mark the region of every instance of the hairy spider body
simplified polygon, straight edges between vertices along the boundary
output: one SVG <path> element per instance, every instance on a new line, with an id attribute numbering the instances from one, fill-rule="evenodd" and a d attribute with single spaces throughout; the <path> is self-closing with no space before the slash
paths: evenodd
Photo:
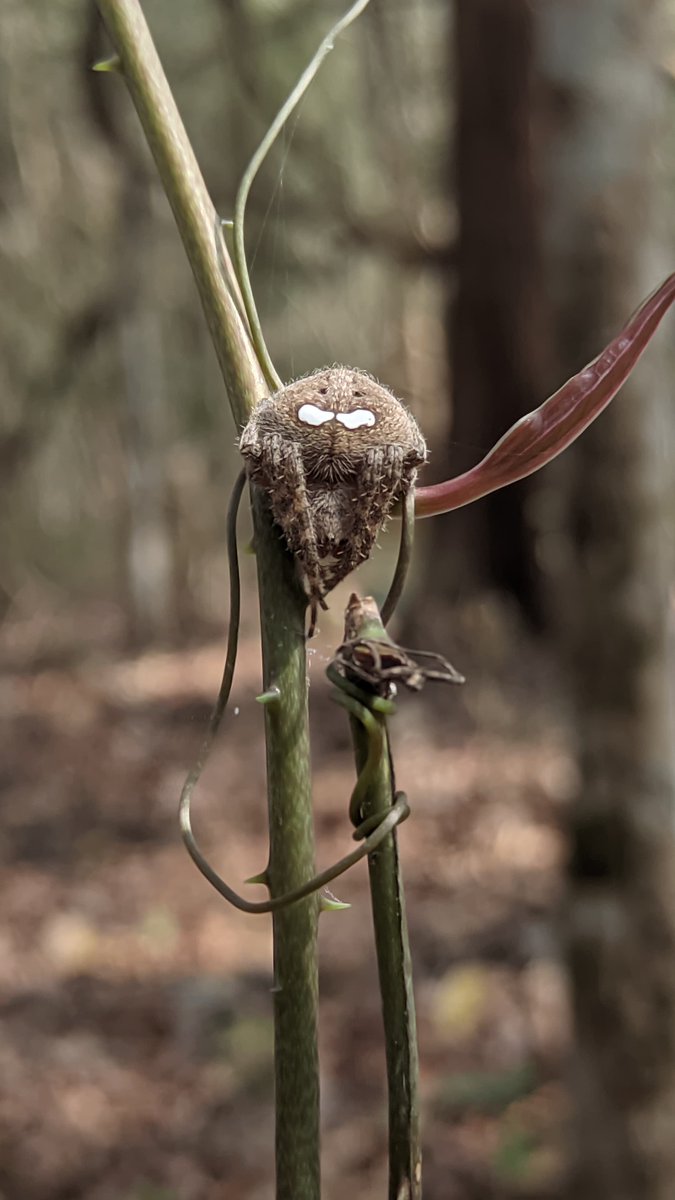
<path id="1" fill-rule="evenodd" d="M 294 382 L 258 403 L 239 441 L 250 479 L 268 492 L 273 515 L 296 559 L 311 608 L 310 635 L 314 629 L 318 605 L 325 607 L 324 596 L 371 554 L 376 538 L 396 502 L 406 495 L 426 457 L 426 445 L 413 416 L 392 393 L 363 372 L 340 366 L 325 368 Z"/>

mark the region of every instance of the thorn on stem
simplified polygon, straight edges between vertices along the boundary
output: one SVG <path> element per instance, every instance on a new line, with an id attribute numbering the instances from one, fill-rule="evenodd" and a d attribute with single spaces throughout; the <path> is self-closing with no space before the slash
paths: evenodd
<path id="1" fill-rule="evenodd" d="M 244 881 L 247 884 L 260 884 L 264 886 L 268 886 L 268 879 L 267 868 L 260 873 L 248 878 Z"/>
<path id="2" fill-rule="evenodd" d="M 319 895 L 319 912 L 331 912 L 347 910 L 351 908 L 351 904 L 341 901 L 326 889 Z"/>
<path id="3" fill-rule="evenodd" d="M 96 72 L 107 73 L 117 73 L 122 74 L 123 72 L 120 56 L 115 54 L 105 59 L 102 59 L 92 64 L 91 70 Z"/>

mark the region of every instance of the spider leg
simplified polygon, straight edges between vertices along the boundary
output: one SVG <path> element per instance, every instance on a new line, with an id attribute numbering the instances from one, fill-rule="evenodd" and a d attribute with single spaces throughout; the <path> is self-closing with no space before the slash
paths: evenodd
<path id="1" fill-rule="evenodd" d="M 353 492 L 349 536 L 340 542 L 337 561 L 325 571 L 327 592 L 369 557 L 376 539 L 387 518 L 395 501 L 408 487 L 408 473 L 405 468 L 405 457 L 403 448 L 395 444 L 368 448 L 360 460 L 352 481 Z"/>
<path id="2" fill-rule="evenodd" d="M 366 454 L 362 475 L 363 491 L 362 501 L 356 508 L 357 521 L 355 525 L 353 539 L 355 552 L 359 554 L 359 561 L 368 556 L 402 488 L 404 472 L 403 464 L 404 454 L 401 446 L 390 445 L 370 448 Z"/>
<path id="3" fill-rule="evenodd" d="M 307 638 L 310 639 L 315 635 L 318 617 L 318 602 L 316 598 L 312 598 L 310 605 L 310 617 L 307 632 Z"/>
<path id="4" fill-rule="evenodd" d="M 281 527 L 290 550 L 298 561 L 301 577 L 311 605 L 309 637 L 314 634 L 319 606 L 326 608 L 322 595 L 326 590 L 318 552 L 316 531 L 308 496 L 304 465 L 298 446 L 275 435 L 263 435 L 259 442 L 260 452 L 255 470 L 270 496 L 274 518 Z"/>

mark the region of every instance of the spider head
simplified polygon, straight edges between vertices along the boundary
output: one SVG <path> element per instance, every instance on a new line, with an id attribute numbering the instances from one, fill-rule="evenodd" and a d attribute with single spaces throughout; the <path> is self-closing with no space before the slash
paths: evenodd
<path id="1" fill-rule="evenodd" d="M 426 447 L 415 421 L 401 402 L 388 390 L 365 373 L 348 367 L 336 366 L 322 369 L 289 385 L 261 404 L 252 417 L 253 422 L 258 420 L 261 434 L 278 437 L 292 442 L 299 447 L 309 477 L 344 478 L 355 471 L 365 450 L 393 445 L 402 447 L 411 466 L 419 465 L 426 459 Z"/>

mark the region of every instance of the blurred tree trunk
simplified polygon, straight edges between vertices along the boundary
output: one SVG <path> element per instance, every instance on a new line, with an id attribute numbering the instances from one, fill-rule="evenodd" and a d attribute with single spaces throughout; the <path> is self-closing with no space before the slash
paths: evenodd
<path id="1" fill-rule="evenodd" d="M 563 509 L 557 530 L 549 530 L 559 566 L 554 580 L 566 660 L 571 663 L 581 782 L 571 816 L 572 847 L 565 924 L 576 1038 L 573 1085 L 576 1159 L 569 1194 L 575 1200 L 670 1200 L 675 1193 L 675 812 L 667 670 L 669 553 L 664 536 L 672 519 L 664 469 L 670 434 L 654 350 L 609 411 L 586 433 L 563 466 Z M 674 260 L 664 254 L 661 270 L 653 259 L 655 143 L 660 105 L 653 33 L 656 5 L 644 0 L 549 0 L 539 7 L 542 70 L 549 125 L 547 140 L 549 276 L 557 320 L 560 380 L 594 356 Z"/>
<path id="2" fill-rule="evenodd" d="M 434 456 L 434 474 L 441 478 L 472 466 L 509 426 L 541 401 L 548 353 L 539 264 L 537 202 L 532 169 L 533 8 L 528 0 L 456 0 L 452 50 L 456 96 L 456 132 L 450 186 L 456 186 L 459 224 L 456 260 L 456 291 L 448 309 L 447 328 L 453 386 L 454 419 L 449 444 L 440 464 Z M 437 592 L 439 563 L 448 563 L 444 600 L 461 590 L 495 586 L 515 595 L 528 616 L 537 624 L 540 608 L 532 529 L 526 508 L 532 485 L 528 480 L 433 525 L 430 559 Z M 454 539 L 453 553 L 448 553 L 449 531 Z"/>

